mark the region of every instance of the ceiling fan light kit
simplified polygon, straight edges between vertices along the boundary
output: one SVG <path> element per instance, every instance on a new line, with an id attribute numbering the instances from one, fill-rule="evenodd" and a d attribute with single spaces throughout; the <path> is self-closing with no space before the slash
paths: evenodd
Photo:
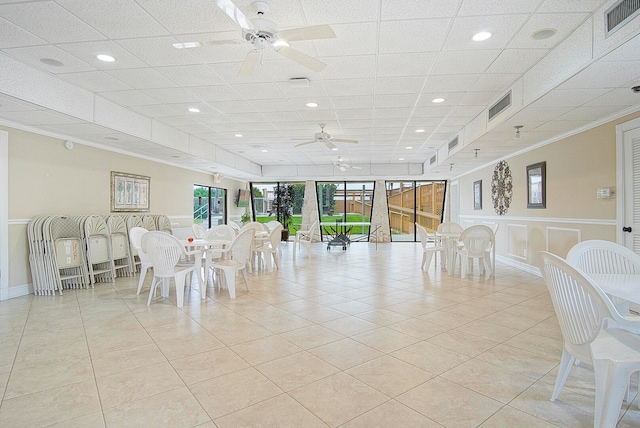
<path id="1" fill-rule="evenodd" d="M 325 68 L 326 64 L 302 52 L 290 47 L 289 43 L 295 41 L 304 41 L 336 38 L 335 33 L 329 25 L 319 25 L 280 30 L 276 23 L 263 17 L 269 10 L 268 3 L 261 1 L 254 1 L 252 5 L 257 14 L 256 18 L 248 19 L 240 9 L 230 0 L 216 0 L 217 6 L 242 29 L 242 40 L 187 41 L 173 44 L 174 48 L 181 49 L 196 48 L 206 45 L 249 43 L 253 44 L 253 49 L 248 52 L 238 74 L 241 77 L 247 77 L 253 74 L 265 49 L 271 47 L 279 54 L 315 72 L 320 72 Z"/>

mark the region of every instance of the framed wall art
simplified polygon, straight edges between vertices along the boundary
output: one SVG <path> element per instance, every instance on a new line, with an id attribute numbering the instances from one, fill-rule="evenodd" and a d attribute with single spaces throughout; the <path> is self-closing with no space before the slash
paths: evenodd
<path id="1" fill-rule="evenodd" d="M 527 181 L 527 208 L 546 208 L 546 162 L 538 162 L 540 163 L 533 164 L 526 167 Z"/>
<path id="2" fill-rule="evenodd" d="M 474 210 L 481 210 L 482 208 L 482 180 L 478 180 L 473 183 L 473 200 Z"/>
<path id="3" fill-rule="evenodd" d="M 111 171 L 111 212 L 150 212 L 150 177 L 119 172 Z"/>

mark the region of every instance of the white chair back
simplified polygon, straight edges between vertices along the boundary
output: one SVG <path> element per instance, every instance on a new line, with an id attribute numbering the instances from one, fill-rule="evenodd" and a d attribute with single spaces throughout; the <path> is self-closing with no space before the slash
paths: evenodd
<path id="1" fill-rule="evenodd" d="M 278 221 L 273 220 L 273 221 L 266 222 L 265 225 L 270 231 L 272 230 L 279 225 L 283 225 Z"/>
<path id="2" fill-rule="evenodd" d="M 155 231 L 149 231 L 143 235 L 141 241 L 143 252 L 148 255 L 154 269 L 154 276 L 166 278 L 174 276 L 174 269 L 182 257 L 186 255 L 185 248 L 176 237 L 165 232 Z"/>
<path id="3" fill-rule="evenodd" d="M 199 224 L 194 223 L 193 225 L 192 223 L 192 228 L 194 235 L 195 238 L 200 239 L 204 238 L 205 235 L 207 230 L 202 226 Z"/>
<path id="4" fill-rule="evenodd" d="M 283 224 L 278 223 L 270 232 L 269 238 L 269 242 L 272 249 L 277 249 L 280 244 L 282 237 Z"/>
<path id="5" fill-rule="evenodd" d="M 438 225 L 437 230 L 440 233 L 462 233 L 464 229 L 463 228 L 462 226 L 457 223 L 453 222 L 443 222 Z"/>
<path id="6" fill-rule="evenodd" d="M 222 224 L 213 227 L 207 231 L 204 237 L 206 239 L 222 240 L 233 241 L 236 237 L 236 233 L 232 227 L 228 225 Z"/>
<path id="7" fill-rule="evenodd" d="M 640 274 L 640 256 L 627 247 L 621 245 L 610 241 L 600 240 L 588 240 L 579 243 L 570 249 L 566 259 L 568 263 L 588 274 L 618 273 L 621 274 Z"/>
<path id="8" fill-rule="evenodd" d="M 241 227 L 234 221 L 230 221 L 227 225 L 233 228 L 236 235 L 240 233 L 241 229 Z"/>
<path id="9" fill-rule="evenodd" d="M 233 260 L 237 262 L 239 266 L 244 266 L 249 260 L 251 249 L 251 245 L 253 241 L 255 234 L 255 229 L 249 228 L 241 232 L 234 240 L 231 245 L 230 250 L 231 255 Z"/>
<path id="10" fill-rule="evenodd" d="M 483 225 L 474 225 L 463 230 L 460 236 L 460 241 L 464 243 L 464 248 L 468 251 L 469 257 L 477 256 L 481 256 L 492 246 L 494 239 L 494 235 L 492 230 L 490 227 Z"/>
<path id="11" fill-rule="evenodd" d="M 424 248 L 422 249 L 426 248 L 428 242 L 429 236 L 429 235 L 425 228 L 416 222 L 415 223 L 416 227 L 421 244 L 421 246 Z"/>

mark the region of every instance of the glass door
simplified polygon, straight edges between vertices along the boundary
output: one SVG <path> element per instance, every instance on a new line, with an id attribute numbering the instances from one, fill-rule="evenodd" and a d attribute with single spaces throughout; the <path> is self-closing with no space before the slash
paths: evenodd
<path id="1" fill-rule="evenodd" d="M 199 185 L 194 185 L 193 204 L 193 220 L 195 224 L 199 224 L 208 229 L 209 228 L 221 224 L 226 224 L 227 220 L 226 209 L 226 189 Z"/>

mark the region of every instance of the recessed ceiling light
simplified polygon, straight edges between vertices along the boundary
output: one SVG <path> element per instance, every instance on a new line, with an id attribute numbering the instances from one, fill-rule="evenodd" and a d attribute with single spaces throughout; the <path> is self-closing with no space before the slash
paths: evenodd
<path id="1" fill-rule="evenodd" d="M 531 37 L 536 40 L 544 40 L 552 37 L 556 34 L 556 30 L 552 28 L 549 28 L 545 29 L 539 30 L 533 33 Z"/>
<path id="2" fill-rule="evenodd" d="M 40 58 L 40 62 L 42 62 L 42 63 L 50 66 L 59 67 L 63 66 L 65 65 L 61 62 L 57 60 L 50 58 Z"/>
<path id="3" fill-rule="evenodd" d="M 115 62 L 115 58 L 113 56 L 106 54 L 97 54 L 96 57 L 98 59 L 101 61 L 106 62 Z"/>
<path id="4" fill-rule="evenodd" d="M 404 161 L 404 158 L 402 157 L 397 160 L 401 161 Z"/>
<path id="5" fill-rule="evenodd" d="M 310 102 L 305 105 L 308 107 L 313 108 L 318 107 L 318 104 L 314 102 Z"/>
<path id="6" fill-rule="evenodd" d="M 418 133 L 424 133 L 425 131 L 425 129 L 416 129 L 415 132 Z"/>
<path id="7" fill-rule="evenodd" d="M 199 113 L 200 111 L 200 109 L 195 107 L 192 107 L 188 108 L 188 111 L 194 113 Z"/>
<path id="8" fill-rule="evenodd" d="M 262 149 L 261 151 L 262 153 L 266 153 L 269 151 L 266 149 Z"/>
<path id="9" fill-rule="evenodd" d="M 336 147 L 331 148 L 332 151 L 338 151 L 338 148 Z"/>
<path id="10" fill-rule="evenodd" d="M 236 136 L 234 137 L 241 137 L 244 135 L 240 133 L 238 133 L 234 135 Z"/>
<path id="11" fill-rule="evenodd" d="M 478 33 L 477 33 L 472 36 L 472 40 L 477 41 L 483 41 L 488 39 L 493 35 L 489 32 L 480 32 Z"/>
<path id="12" fill-rule="evenodd" d="M 406 146 L 406 149 L 409 150 L 413 149 L 413 147 L 411 146 Z"/>
<path id="13" fill-rule="evenodd" d="M 445 101 L 445 98 L 443 98 L 439 97 L 441 98 L 436 98 L 432 99 L 432 103 L 441 103 Z"/>

